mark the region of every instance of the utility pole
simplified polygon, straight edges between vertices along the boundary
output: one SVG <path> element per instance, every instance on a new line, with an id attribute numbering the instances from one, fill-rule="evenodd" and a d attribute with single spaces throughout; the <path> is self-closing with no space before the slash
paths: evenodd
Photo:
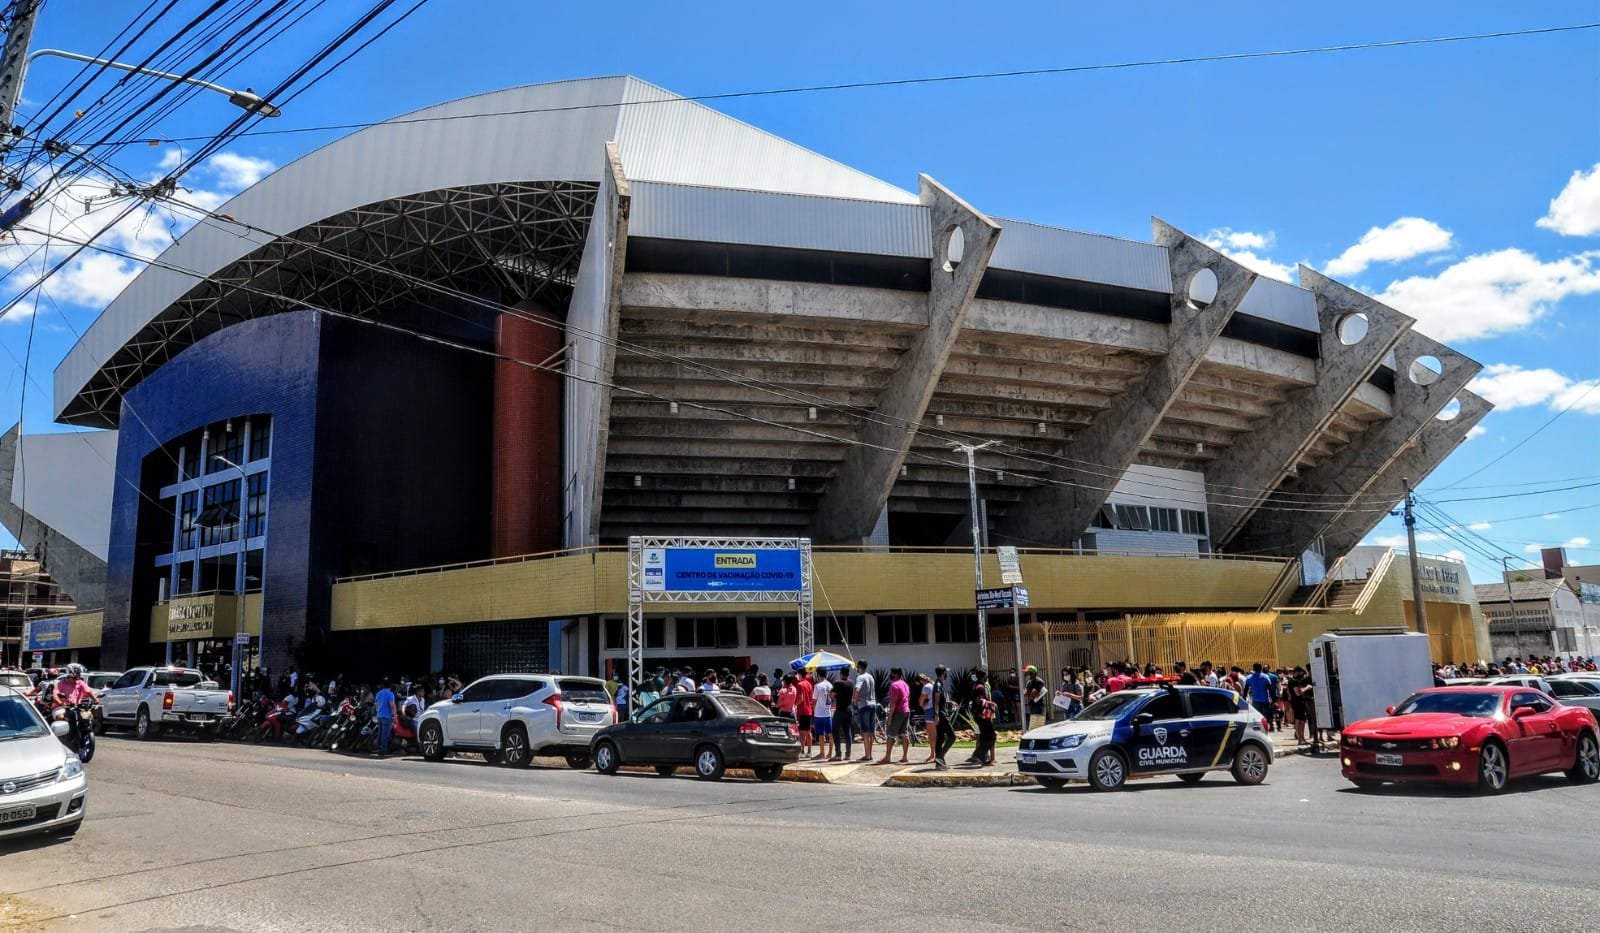
<path id="1" fill-rule="evenodd" d="M 1416 548 L 1414 502 L 1413 490 L 1408 478 L 1402 478 L 1405 493 L 1404 504 L 1404 522 L 1407 534 L 1416 631 L 1423 634 L 1427 633 L 1423 594 L 1420 579 L 1420 559 Z"/>
<path id="2" fill-rule="evenodd" d="M 1511 625 L 1511 630 L 1520 643 L 1519 635 L 1520 631 L 1515 614 L 1516 610 L 1514 596 L 1514 591 L 1510 577 L 1509 562 L 1511 557 L 1502 555 L 1503 578 L 1507 591 Z"/>
<path id="3" fill-rule="evenodd" d="M 36 16 L 43 0 L 15 0 L 11 6 L 9 23 L 4 24 L 6 32 L 4 47 L 0 54 L 0 133 L 10 136 L 15 120 L 15 108 L 21 96 L 23 79 Z"/>
<path id="4" fill-rule="evenodd" d="M 964 453 L 967 461 L 971 510 L 971 529 L 973 549 L 975 580 L 975 589 L 983 589 L 982 550 L 983 539 L 980 529 L 980 515 L 976 484 L 975 455 L 977 451 L 994 445 L 999 441 L 989 441 L 978 445 L 954 443 L 950 446 Z M 979 645 L 979 665 L 987 669 L 988 664 L 986 610 L 979 605 L 977 609 L 977 618 Z"/>

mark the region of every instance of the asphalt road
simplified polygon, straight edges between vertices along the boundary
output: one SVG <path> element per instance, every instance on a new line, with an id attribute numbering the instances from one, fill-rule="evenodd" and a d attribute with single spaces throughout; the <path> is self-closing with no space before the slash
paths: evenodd
<path id="1" fill-rule="evenodd" d="M 0 922 L 50 929 L 384 930 L 795 929 L 1212 929 L 1448 930 L 1507 926 L 1545 931 L 1600 929 L 1600 896 L 1592 882 L 1600 849 L 1594 831 L 1600 786 L 1574 787 L 1558 776 L 1522 782 L 1497 799 L 1441 790 L 1356 791 L 1339 780 L 1333 760 L 1283 759 L 1259 788 L 1238 787 L 1224 774 L 1190 787 L 1171 780 L 1137 782 L 1120 794 L 1035 789 L 899 789 L 624 775 L 610 778 L 555 766 L 518 772 L 476 763 L 344 758 L 327 752 L 168 740 L 145 745 L 112 736 L 92 762 L 88 821 L 73 841 L 0 845 Z"/>

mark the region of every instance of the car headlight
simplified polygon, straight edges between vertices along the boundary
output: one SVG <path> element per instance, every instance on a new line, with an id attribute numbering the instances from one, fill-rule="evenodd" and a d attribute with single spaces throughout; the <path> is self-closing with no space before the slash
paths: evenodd
<path id="1" fill-rule="evenodd" d="M 1430 740 L 1430 748 L 1439 749 L 1452 749 L 1458 747 L 1460 743 L 1460 738 L 1456 736 L 1448 736 Z"/>
<path id="2" fill-rule="evenodd" d="M 1357 735 L 1346 734 L 1343 736 L 1344 744 L 1355 747 L 1361 747 L 1363 744 L 1362 738 Z"/>
<path id="3" fill-rule="evenodd" d="M 1070 749 L 1079 747 L 1083 742 L 1085 737 L 1081 734 L 1062 736 L 1051 739 L 1049 746 L 1052 749 Z"/>
<path id="4" fill-rule="evenodd" d="M 83 767 L 81 762 L 75 758 L 69 758 L 58 774 L 58 781 L 65 781 L 77 777 L 83 773 Z"/>

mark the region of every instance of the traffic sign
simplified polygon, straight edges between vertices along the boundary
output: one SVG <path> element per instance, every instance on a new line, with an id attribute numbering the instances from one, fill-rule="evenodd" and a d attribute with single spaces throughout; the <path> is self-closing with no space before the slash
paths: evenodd
<path id="1" fill-rule="evenodd" d="M 241 646 L 249 646 L 251 635 L 246 632 L 241 632 L 235 634 L 235 643 Z"/>
<path id="2" fill-rule="evenodd" d="M 1018 585 L 1013 586 L 1015 604 L 1019 607 L 1029 607 L 1029 594 L 1027 588 Z"/>
<path id="3" fill-rule="evenodd" d="M 1001 582 L 1005 584 L 1019 584 L 1023 582 L 1019 561 L 1017 548 L 1013 546 L 999 546 L 996 550 L 1001 573 Z"/>
<path id="4" fill-rule="evenodd" d="M 986 610 L 1012 607 L 1013 587 L 1008 586 L 1003 587 L 974 590 L 977 608 Z"/>

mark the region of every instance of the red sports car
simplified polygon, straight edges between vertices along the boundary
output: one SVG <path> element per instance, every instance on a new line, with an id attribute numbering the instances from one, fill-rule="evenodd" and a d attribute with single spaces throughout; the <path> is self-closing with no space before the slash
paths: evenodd
<path id="1" fill-rule="evenodd" d="M 1575 784 L 1600 781 L 1600 731 L 1593 713 L 1583 708 L 1565 706 L 1536 689 L 1518 686 L 1462 686 L 1427 689 L 1414 694 L 1384 717 L 1349 724 L 1342 733 L 1342 775 L 1361 788 L 1386 782 L 1412 781 L 1474 784 L 1488 794 L 1501 792 L 1512 778 L 1563 770 Z"/>

